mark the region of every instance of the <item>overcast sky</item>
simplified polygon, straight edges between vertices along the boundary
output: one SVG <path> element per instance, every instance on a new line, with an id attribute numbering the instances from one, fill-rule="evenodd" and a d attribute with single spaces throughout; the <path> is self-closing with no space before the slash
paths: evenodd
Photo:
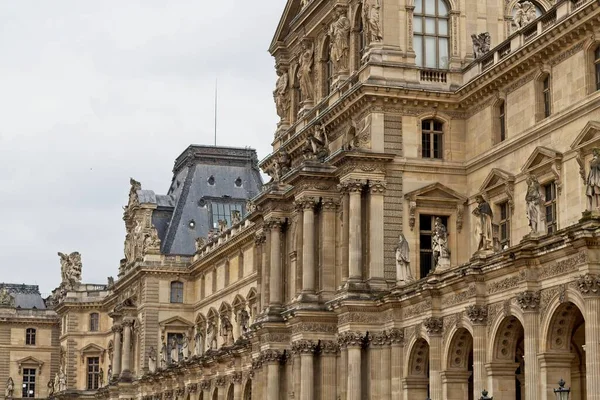
<path id="1" fill-rule="evenodd" d="M 102 0 L 0 1 L 0 201 L 0 249 L 2 256 L 0 282 L 39 284 L 42 293 L 47 294 L 60 283 L 60 263 L 56 252 L 82 252 L 84 282 L 105 283 L 108 275 L 116 276 L 123 253 L 124 229 L 121 209 L 127 202 L 130 176 L 142 182 L 143 188 L 165 194 L 169 186 L 174 159 L 190 144 L 213 144 L 213 102 L 215 78 L 219 81 L 218 145 L 253 146 L 261 159 L 269 153 L 277 119 L 271 93 L 275 83 L 274 62 L 267 50 L 285 4 L 285 0 Z"/>

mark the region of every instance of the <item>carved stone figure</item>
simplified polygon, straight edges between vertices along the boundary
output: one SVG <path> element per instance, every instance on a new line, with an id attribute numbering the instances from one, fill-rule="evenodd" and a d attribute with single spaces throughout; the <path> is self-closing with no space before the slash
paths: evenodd
<path id="1" fill-rule="evenodd" d="M 151 346 L 148 352 L 148 362 L 149 372 L 153 373 L 156 371 L 157 365 L 157 360 L 156 349 L 152 346 Z"/>
<path id="2" fill-rule="evenodd" d="M 329 30 L 331 51 L 330 54 L 333 64 L 333 68 L 336 75 L 343 74 L 348 72 L 349 52 L 349 36 L 351 25 L 343 10 L 339 9 L 336 14 L 336 19 L 331 25 Z"/>
<path id="3" fill-rule="evenodd" d="M 164 338 L 163 336 L 162 338 L 162 342 L 159 357 L 160 355 L 160 368 L 163 369 L 167 367 L 167 351 L 168 353 L 166 341 L 165 343 Z"/>
<path id="4" fill-rule="evenodd" d="M 248 332 L 249 328 L 250 316 L 248 312 L 245 308 L 242 308 L 238 313 L 236 317 L 236 322 L 238 322 L 239 326 L 239 331 L 240 329 L 239 336 L 241 336 Z"/>
<path id="5" fill-rule="evenodd" d="M 436 217 L 434 223 L 434 233 L 432 237 L 433 262 L 435 270 L 442 270 L 448 268 L 450 265 L 450 251 L 448 245 L 448 236 L 446 228 L 439 217 Z"/>
<path id="6" fill-rule="evenodd" d="M 491 43 L 491 37 L 488 31 L 483 33 L 471 35 L 473 46 L 473 54 L 476 59 L 480 57 L 489 52 Z"/>
<path id="7" fill-rule="evenodd" d="M 207 330 L 208 342 L 208 346 L 209 350 L 216 350 L 217 348 L 217 329 L 216 322 L 211 320 L 208 324 Z"/>
<path id="8" fill-rule="evenodd" d="M 160 250 L 161 242 L 161 241 L 158 235 L 157 229 L 153 226 L 152 225 L 149 231 L 149 232 L 145 234 L 144 243 L 144 254 L 149 250 Z"/>
<path id="9" fill-rule="evenodd" d="M 376 4 L 370 5 L 367 0 L 364 0 L 363 9 L 363 26 L 366 27 L 367 42 L 369 43 L 382 41 L 382 35 L 380 19 L 380 7 L 379 0 L 376 0 Z"/>
<path id="10" fill-rule="evenodd" d="M 100 368 L 99 371 L 98 379 L 98 383 L 100 388 L 104 387 L 104 373 L 103 368 Z"/>
<path id="11" fill-rule="evenodd" d="M 57 392 L 60 390 L 59 376 L 58 372 L 57 372 L 54 377 L 53 386 L 54 384 L 54 391 Z M 110 370 L 109 371 L 110 373 Z"/>
<path id="12" fill-rule="evenodd" d="M 241 220 L 241 214 L 239 210 L 232 210 L 231 212 L 231 216 L 232 226 L 235 226 L 240 224 Z"/>
<path id="13" fill-rule="evenodd" d="M 61 273 L 62 283 L 71 289 L 81 282 L 82 264 L 81 260 L 81 256 L 79 252 L 74 252 L 68 255 L 58 252 L 58 254 L 61 260 Z"/>
<path id="14" fill-rule="evenodd" d="M 59 370 L 59 391 L 65 391 L 67 388 L 67 379 L 66 375 L 62 366 L 61 366 Z"/>
<path id="15" fill-rule="evenodd" d="M 109 289 L 113 287 L 115 282 L 114 283 L 114 278 L 112 276 L 108 276 L 110 277 L 107 277 L 107 288 L 109 288 Z"/>
<path id="16" fill-rule="evenodd" d="M 246 213 L 249 214 L 250 214 L 256 211 L 257 207 L 253 201 L 249 200 L 247 200 L 246 203 Z"/>
<path id="17" fill-rule="evenodd" d="M 473 210 L 473 214 L 475 217 L 476 226 L 475 233 L 475 238 L 477 245 L 477 251 L 485 251 L 493 249 L 493 235 L 492 224 L 493 214 L 490 205 L 486 202 L 482 196 L 477 196 L 476 200 L 477 202 L 477 207 Z"/>
<path id="18" fill-rule="evenodd" d="M 225 315 L 221 316 L 221 330 L 220 334 L 223 338 L 224 344 L 225 346 L 229 346 L 233 345 L 234 341 L 233 334 L 233 326 L 229 318 Z"/>
<path id="19" fill-rule="evenodd" d="M 277 113 L 282 121 L 287 121 L 289 115 L 290 103 L 290 99 L 288 93 L 289 82 L 289 78 L 288 71 L 279 67 L 276 69 L 278 77 L 276 84 L 276 87 L 273 93 L 274 98 L 276 106 Z"/>
<path id="20" fill-rule="evenodd" d="M 54 393 L 54 380 L 52 379 L 51 378 L 47 384 L 48 390 L 48 396 L 49 398 L 53 397 Z"/>
<path id="21" fill-rule="evenodd" d="M 211 228 L 208 232 L 207 238 L 209 243 L 215 240 L 217 235 L 215 231 Z"/>
<path id="22" fill-rule="evenodd" d="M 305 101 L 309 101 L 313 99 L 313 84 L 311 75 L 312 71 L 314 56 L 314 50 L 312 42 L 305 38 L 302 42 L 302 51 L 300 55 L 297 76 L 299 80 L 300 90 L 302 94 L 302 99 Z"/>
<path id="23" fill-rule="evenodd" d="M 529 225 L 531 229 L 531 233 L 538 233 L 540 230 L 540 224 L 541 208 L 543 203 L 541 187 L 535 175 L 532 174 L 527 177 L 527 189 L 525 198 L 526 202 L 526 214 L 529 221 Z"/>
<path id="24" fill-rule="evenodd" d="M 107 382 L 111 382 L 113 377 L 113 373 L 112 364 L 110 364 L 107 371 Z"/>
<path id="25" fill-rule="evenodd" d="M 534 4 L 528 1 L 523 1 L 515 5 L 516 10 L 514 18 L 514 22 L 518 29 L 522 28 L 530 23 L 536 19 L 536 12 Z"/>
<path id="26" fill-rule="evenodd" d="M 179 361 L 179 350 L 177 340 L 175 336 L 173 336 L 169 344 L 170 344 L 170 355 L 171 363 L 178 363 Z"/>
<path id="27" fill-rule="evenodd" d="M 280 177 L 281 177 L 287 174 L 290 170 L 291 164 L 291 160 L 288 153 L 284 150 L 283 149 L 278 152 L 276 164 L 278 164 Z"/>
<path id="28" fill-rule="evenodd" d="M 11 399 L 13 398 L 14 390 L 14 382 L 12 378 L 10 376 L 7 381 L 5 392 L 5 398 L 7 399 Z"/>
<path id="29" fill-rule="evenodd" d="M 196 237 L 195 243 L 196 247 L 196 251 L 198 251 L 203 248 L 206 244 L 206 242 L 205 238 L 199 237 L 197 239 Z"/>
<path id="30" fill-rule="evenodd" d="M 220 233 L 222 233 L 226 231 L 227 229 L 227 220 L 218 220 L 219 232 Z"/>
<path id="31" fill-rule="evenodd" d="M 304 145 L 303 149 L 304 159 L 316 159 L 322 161 L 326 158 L 329 152 L 328 147 L 328 140 L 325 127 L 321 125 L 317 125 L 314 132 L 310 133 L 308 138 Z"/>
<path id="32" fill-rule="evenodd" d="M 588 210 L 599 209 L 600 207 L 600 148 L 594 148 L 592 152 L 592 158 L 589 164 L 590 169 L 587 177 L 586 184 L 586 194 L 588 201 Z"/>
<path id="33" fill-rule="evenodd" d="M 181 341 L 181 353 L 183 360 L 187 360 L 189 358 L 190 352 L 190 341 L 188 336 L 185 332 Z"/>
<path id="34" fill-rule="evenodd" d="M 5 287 L 0 288 L 0 307 L 12 307 L 14 304 L 14 300 L 13 298 Z"/>
<path id="35" fill-rule="evenodd" d="M 202 356 L 204 352 L 204 337 L 201 326 L 200 325 L 196 325 L 196 332 L 194 340 L 195 342 L 195 347 L 194 352 L 196 356 Z"/>
<path id="36" fill-rule="evenodd" d="M 408 242 L 402 233 L 399 236 L 399 237 L 395 252 L 396 265 L 397 281 L 398 285 L 403 285 L 414 281 L 410 269 L 410 261 L 409 246 Z"/>

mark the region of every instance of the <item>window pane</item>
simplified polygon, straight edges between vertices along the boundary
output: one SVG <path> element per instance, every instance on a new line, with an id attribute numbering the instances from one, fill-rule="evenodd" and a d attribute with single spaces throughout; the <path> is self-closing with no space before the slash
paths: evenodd
<path id="1" fill-rule="evenodd" d="M 425 133 L 423 134 L 422 135 L 422 157 L 426 158 L 430 158 L 431 156 L 431 152 L 430 145 L 431 147 L 430 140 L 430 134 Z"/>
<path id="2" fill-rule="evenodd" d="M 415 0 L 415 8 L 414 13 L 417 14 L 421 14 L 422 12 L 422 0 Z"/>
<path id="3" fill-rule="evenodd" d="M 434 34 L 436 33 L 435 29 L 435 25 L 436 19 L 434 18 L 425 18 L 425 33 L 430 34 Z"/>
<path id="4" fill-rule="evenodd" d="M 448 14 L 448 10 L 446 5 L 444 1 L 442 0 L 438 0 L 438 15 L 443 16 L 444 16 Z"/>
<path id="5" fill-rule="evenodd" d="M 446 38 L 440 38 L 439 41 L 439 68 L 448 68 L 449 63 L 449 59 L 448 50 L 449 52 L 448 39 Z"/>
<path id="6" fill-rule="evenodd" d="M 442 123 L 438 121 L 434 121 L 433 126 L 435 131 L 441 132 L 442 130 L 443 125 Z"/>
<path id="7" fill-rule="evenodd" d="M 435 15 L 435 4 L 436 0 L 425 0 L 425 8 L 424 13 L 426 14 Z"/>
<path id="8" fill-rule="evenodd" d="M 436 158 L 441 159 L 442 157 L 442 135 L 440 134 L 434 134 L 433 136 L 434 140 L 433 147 L 434 153 L 433 157 Z"/>
<path id="9" fill-rule="evenodd" d="M 435 38 L 433 37 L 425 37 L 425 66 L 431 68 L 436 68 L 436 47 Z"/>
<path id="10" fill-rule="evenodd" d="M 423 65 L 423 46 L 422 37 L 415 34 L 414 39 L 414 43 L 413 47 L 416 55 L 416 65 L 422 67 Z"/>
<path id="11" fill-rule="evenodd" d="M 414 20 L 414 33 L 422 33 L 422 18 L 420 17 L 415 17 Z"/>
<path id="12" fill-rule="evenodd" d="M 444 19 L 439 19 L 438 22 L 438 34 L 441 35 L 448 35 L 448 20 Z"/>

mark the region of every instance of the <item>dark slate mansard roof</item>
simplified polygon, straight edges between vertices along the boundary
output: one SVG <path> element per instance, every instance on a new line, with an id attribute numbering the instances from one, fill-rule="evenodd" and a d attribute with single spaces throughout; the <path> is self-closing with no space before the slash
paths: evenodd
<path id="1" fill-rule="evenodd" d="M 14 284 L 4 283 L 0 283 L 0 289 L 6 288 L 8 292 L 14 299 L 14 307 L 24 309 L 38 309 L 42 310 L 46 309 L 45 303 L 39 291 L 39 287 L 36 285 Z"/>
<path id="2" fill-rule="evenodd" d="M 260 193 L 263 184 L 259 169 L 256 150 L 249 148 L 224 147 L 191 145 L 176 159 L 173 171 L 173 179 L 167 195 L 158 195 L 152 190 L 137 190 L 139 203 L 148 203 L 158 205 L 152 215 L 152 223 L 156 227 L 161 243 L 161 254 L 193 255 L 195 251 L 195 238 L 206 237 L 211 227 L 210 202 L 221 199 L 242 203 L 245 212 L 245 201 L 254 197 Z M 235 183 L 239 177 L 243 184 L 238 188 Z M 215 183 L 211 186 L 208 182 L 212 175 Z M 190 227 L 191 220 L 195 223 L 194 228 Z"/>

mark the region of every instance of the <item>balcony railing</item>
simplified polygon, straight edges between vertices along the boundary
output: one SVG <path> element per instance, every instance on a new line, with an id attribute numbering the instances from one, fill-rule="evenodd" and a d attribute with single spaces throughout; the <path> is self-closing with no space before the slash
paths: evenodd
<path id="1" fill-rule="evenodd" d="M 420 70 L 420 81 L 423 82 L 431 82 L 446 83 L 447 81 L 447 72 L 443 71 L 433 70 Z"/>

